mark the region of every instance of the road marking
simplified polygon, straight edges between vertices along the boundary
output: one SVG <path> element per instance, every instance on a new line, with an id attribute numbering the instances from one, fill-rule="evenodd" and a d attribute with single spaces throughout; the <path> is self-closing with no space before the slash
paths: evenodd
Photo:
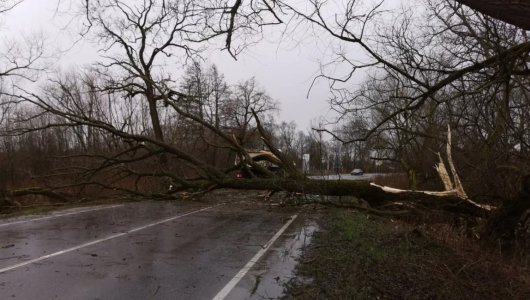
<path id="1" fill-rule="evenodd" d="M 15 269 L 31 264 L 64 254 L 97 244 L 117 238 L 139 231 L 158 225 L 172 221 L 178 219 L 210 209 L 220 205 L 216 205 L 196 210 L 191 212 L 165 219 L 152 223 L 139 227 L 120 233 L 116 234 L 100 239 L 89 242 L 63 250 L 23 262 L 6 268 L 0 269 L 0 274 Z"/>
<path id="2" fill-rule="evenodd" d="M 123 204 L 119 204 L 121 205 L 116 205 L 101 207 L 72 212 L 69 213 L 52 215 L 44 217 L 37 218 L 6 223 L 0 224 L 0 227 L 19 224 L 45 220 L 55 218 L 73 215 L 88 212 L 106 209 L 114 208 L 123 206 Z"/>
<path id="3" fill-rule="evenodd" d="M 225 285 L 223 289 L 219 291 L 215 297 L 211 300 L 224 300 L 231 291 L 239 282 L 254 265 L 268 250 L 272 245 L 283 233 L 289 226 L 299 215 L 293 215 L 289 221 L 287 221 L 284 225 L 251 259 L 230 281 L 227 285 Z"/>

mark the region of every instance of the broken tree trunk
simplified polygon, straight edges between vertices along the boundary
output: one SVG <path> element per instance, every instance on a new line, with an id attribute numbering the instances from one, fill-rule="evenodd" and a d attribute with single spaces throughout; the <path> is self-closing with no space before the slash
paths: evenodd
<path id="1" fill-rule="evenodd" d="M 445 191 L 450 191 L 454 190 L 454 187 L 451 179 L 449 175 L 446 167 L 442 157 L 440 153 L 437 153 L 439 159 L 439 163 L 435 165 L 435 168 L 444 186 Z"/>
<path id="2" fill-rule="evenodd" d="M 459 176 L 456 170 L 453 159 L 452 154 L 452 136 L 450 127 L 448 124 L 447 141 L 448 139 L 446 148 L 448 163 L 450 168 L 453 181 L 453 185 L 456 190 L 458 196 L 462 198 L 467 199 L 468 198 L 466 193 L 465 192 Z"/>
<path id="3" fill-rule="evenodd" d="M 466 194 L 458 174 L 455 167 L 452 155 L 452 139 L 451 130 L 448 125 L 447 138 L 446 153 L 449 166 L 451 171 L 451 176 L 448 172 L 442 157 L 440 153 L 437 153 L 439 159 L 439 163 L 435 167 L 436 170 L 443 184 L 446 191 L 455 191 L 456 195 L 464 199 L 468 198 L 467 194 Z"/>
<path id="4" fill-rule="evenodd" d="M 440 210 L 481 217 L 485 217 L 490 214 L 490 210 L 452 194 L 439 195 L 422 192 L 408 191 L 402 191 L 398 193 L 387 191 L 383 188 L 366 181 L 328 180 L 307 179 L 303 180 L 277 178 L 275 179 L 259 179 L 247 180 L 229 179 L 218 181 L 217 188 L 228 188 L 254 190 L 264 190 L 294 192 L 298 193 L 333 196 L 352 196 L 363 200 L 375 208 L 398 203 L 407 203 L 411 205 L 427 209 Z"/>

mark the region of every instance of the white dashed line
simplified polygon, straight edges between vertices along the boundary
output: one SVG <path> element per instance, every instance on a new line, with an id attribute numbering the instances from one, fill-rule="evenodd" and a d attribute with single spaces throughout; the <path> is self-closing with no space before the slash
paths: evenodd
<path id="1" fill-rule="evenodd" d="M 239 272 L 232 278 L 228 284 L 224 286 L 212 300 L 222 300 L 226 298 L 231 291 L 239 282 L 254 265 L 268 250 L 272 245 L 283 233 L 289 226 L 297 217 L 299 215 L 293 215 L 288 222 L 286 222 L 282 228 L 264 245 Z"/>

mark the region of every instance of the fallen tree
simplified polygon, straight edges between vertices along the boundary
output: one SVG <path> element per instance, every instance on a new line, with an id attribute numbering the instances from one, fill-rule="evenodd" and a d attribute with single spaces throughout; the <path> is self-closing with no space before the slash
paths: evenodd
<path id="1" fill-rule="evenodd" d="M 412 211 L 416 208 L 431 210 L 440 210 L 472 216 L 483 217 L 487 217 L 492 211 L 472 203 L 455 195 L 449 194 L 439 195 L 426 192 L 408 191 L 402 191 L 398 193 L 386 191 L 385 188 L 373 184 L 368 181 L 334 180 L 329 180 L 307 179 L 303 180 L 283 179 L 271 179 L 243 180 L 229 179 L 218 183 L 218 187 L 239 189 L 256 190 L 287 191 L 287 192 L 317 195 L 336 196 L 351 196 L 366 201 L 371 207 L 381 209 L 393 205 L 399 206 L 403 209 L 409 209 Z"/>
<path id="2" fill-rule="evenodd" d="M 154 48 L 150 59 L 138 58 L 135 53 L 144 51 L 146 43 L 145 34 L 150 32 L 139 25 L 141 39 L 122 40 L 121 35 L 105 27 L 109 36 L 119 41 L 109 42 L 109 47 L 116 44 L 121 45 L 127 57 L 121 61 L 111 60 L 109 67 L 118 64 L 126 70 L 135 69 L 123 81 L 111 82 L 104 86 L 95 86 L 85 93 L 80 93 L 102 98 L 111 92 L 118 93 L 130 101 L 139 95 L 144 95 L 147 100 L 152 125 L 139 129 L 128 122 L 132 115 L 118 115 L 126 120 L 118 120 L 94 113 L 92 105 L 87 105 L 82 97 L 77 98 L 70 86 L 56 80 L 54 93 L 37 94 L 18 89 L 18 93 L 9 95 L 18 103 L 36 108 L 35 116 L 28 116 L 26 120 L 28 124 L 39 116 L 47 115 L 51 121 L 37 126 L 14 128 L 4 135 L 17 136 L 52 129 L 89 129 L 105 133 L 107 139 L 119 141 L 114 153 L 89 153 L 75 154 L 62 158 L 81 157 L 87 158 L 93 164 L 86 166 L 73 166 L 70 178 L 73 182 L 63 186 L 82 185 L 94 185 L 106 189 L 120 191 L 143 197 L 148 197 L 164 195 L 170 197 L 183 191 L 201 194 L 215 189 L 226 188 L 253 190 L 282 191 L 301 194 L 355 197 L 367 203 L 372 210 L 391 213 L 397 209 L 402 213 L 441 211 L 465 216 L 487 218 L 496 217 L 494 224 L 503 224 L 503 218 L 514 218 L 507 230 L 512 232 L 528 208 L 527 196 L 519 198 L 514 204 L 496 211 L 468 199 L 456 172 L 448 151 L 449 169 L 440 163 L 438 169 L 447 191 L 435 192 L 400 190 L 374 185 L 367 181 L 326 180 L 308 178 L 298 170 L 286 155 L 276 148 L 255 110 L 253 114 L 257 129 L 264 143 L 279 161 L 274 162 L 285 170 L 286 176 L 279 176 L 267 170 L 252 160 L 245 148 L 231 133 L 205 120 L 201 114 L 194 111 L 195 98 L 175 90 L 169 86 L 170 78 L 157 80 L 152 74 L 155 64 L 153 60 L 157 53 L 164 53 L 164 48 Z M 505 61 L 517 63 L 518 68 L 516 74 L 527 74 L 527 65 L 518 63 L 526 57 L 530 48 L 528 41 L 511 46 L 490 57 L 481 58 L 469 65 L 459 66 L 447 71 L 434 82 L 420 80 L 404 68 L 377 52 L 361 39 L 347 30 L 348 20 L 340 31 L 330 27 L 320 14 L 318 2 L 314 2 L 315 14 L 298 13 L 301 18 L 328 32 L 331 37 L 360 46 L 380 65 L 391 70 L 421 87 L 421 91 L 405 108 L 392 112 L 391 117 L 408 112 L 413 113 L 446 87 L 456 81 L 461 80 L 469 73 L 494 71 L 497 64 L 506 65 Z M 205 142 L 218 149 L 227 149 L 239 157 L 239 165 L 223 169 L 212 164 L 178 143 L 173 143 L 163 137 L 158 110 L 162 106 L 198 129 Z M 34 188 L 6 191 L 4 198 L 9 205 L 16 203 L 16 198 L 37 195 L 64 200 L 64 193 L 60 193 L 61 187 Z M 231 39 L 234 28 L 247 28 L 233 25 L 244 15 L 239 12 L 241 1 L 237 1 L 229 13 L 228 29 L 214 34 L 227 34 L 226 46 L 230 51 Z M 239 167 L 248 165 L 260 171 L 265 177 L 246 180 L 234 179 L 233 173 Z M 144 178 L 160 179 L 162 187 L 157 191 L 144 191 L 136 184 Z M 125 179 L 134 182 L 134 188 L 123 188 L 116 183 Z M 137 167 L 137 162 L 152 162 L 152 167 L 146 170 Z M 179 172 L 168 168 L 169 162 L 190 172 Z M 173 46 L 174 35 L 170 34 L 165 47 Z M 274 13 L 278 5 L 255 11 L 264 11 Z M 126 20 L 148 20 L 147 15 Z M 385 120 L 366 133 L 373 134 Z M 107 173 L 118 179 L 105 180 Z M 142 41 L 138 51 L 134 50 L 138 40 Z M 186 42 L 195 42 L 200 38 L 188 38 Z M 177 44 L 185 50 L 192 50 L 185 45 Z M 151 9 L 146 9 L 139 14 L 147 14 Z M 186 33 L 186 29 L 178 27 L 174 28 Z M 107 19 L 99 18 L 103 25 Z M 124 26 L 130 31 L 135 27 Z M 214 136 L 213 142 L 206 136 Z M 225 15 L 227 11 L 223 6 L 222 10 Z M 361 67 L 374 66 L 370 63 Z M 167 9 L 161 6 L 162 13 Z"/>
<path id="3" fill-rule="evenodd" d="M 286 175 L 282 176 L 263 170 L 264 177 L 246 180 L 236 179 L 234 173 L 238 166 L 221 169 L 210 164 L 185 151 L 177 145 L 158 140 L 147 135 L 141 135 L 125 131 L 99 119 L 70 111 L 67 107 L 61 106 L 62 102 L 44 98 L 36 94 L 28 93 L 17 95 L 17 97 L 42 109 L 43 113 L 59 117 L 57 123 L 35 128 L 20 128 L 9 134 L 20 135 L 53 127 L 87 126 L 107 132 L 117 139 L 127 141 L 127 147 L 111 155 L 95 155 L 81 154 L 90 158 L 99 163 L 89 168 L 80 167 L 81 171 L 72 174 L 71 178 L 77 181 L 63 187 L 96 185 L 104 189 L 124 192 L 139 197 L 175 198 L 177 193 L 184 192 L 200 195 L 216 189 L 226 188 L 244 190 L 280 191 L 305 195 L 315 195 L 338 196 L 337 200 L 330 198 L 321 204 L 357 208 L 368 213 L 391 216 L 429 215 L 430 211 L 474 219 L 478 218 L 490 220 L 490 233 L 506 235 L 507 232 L 515 232 L 529 207 L 528 186 L 524 185 L 522 196 L 510 205 L 497 210 L 468 199 L 464 191 L 452 190 L 439 192 L 402 190 L 376 185 L 366 181 L 330 180 L 309 178 L 300 173 L 293 164 L 271 141 L 269 133 L 262 125 L 258 114 L 254 113 L 257 129 L 264 143 L 274 155 L 276 164 L 283 166 Z M 240 165 L 251 165 L 256 168 L 260 168 L 241 145 L 234 138 L 197 117 L 180 109 L 178 103 L 185 100 L 185 94 L 173 99 L 164 88 L 159 88 L 162 99 L 184 117 L 202 126 L 208 131 L 219 137 L 224 143 L 222 147 L 228 147 L 239 156 Z M 166 189 L 153 192 L 144 191 L 140 188 L 130 189 L 119 187 L 108 181 L 102 182 L 97 175 L 109 172 L 118 174 L 120 179 L 128 178 L 137 181 L 147 177 L 163 179 Z M 194 176 L 185 176 L 174 173 L 164 167 L 157 168 L 147 172 L 136 169 L 134 163 L 155 158 L 163 152 L 169 161 L 175 161 L 194 171 Z M 67 194 L 61 192 L 61 187 L 36 187 L 19 190 L 4 191 L 5 199 L 9 199 L 8 205 L 13 206 L 17 199 L 30 195 L 44 196 L 63 201 L 68 198 Z M 343 196 L 354 197 L 368 206 L 346 205 L 339 198 Z M 446 189 L 455 186 L 446 181 Z M 455 178 L 454 164 L 450 168 Z"/>
<path id="4" fill-rule="evenodd" d="M 120 172 L 122 178 L 131 178 L 135 180 L 145 177 L 156 177 L 165 179 L 171 187 L 166 195 L 170 196 L 178 192 L 189 191 L 200 194 L 213 189 L 225 188 L 253 190 L 281 191 L 306 194 L 334 196 L 350 196 L 361 199 L 374 208 L 383 209 L 390 207 L 399 207 L 406 210 L 439 210 L 477 217 L 486 217 L 492 212 L 489 208 L 480 205 L 456 193 L 448 192 L 439 193 L 415 191 L 398 191 L 375 185 L 367 181 L 356 181 L 312 179 L 305 177 L 283 153 L 273 145 L 269 134 L 263 126 L 257 113 L 253 111 L 258 131 L 264 143 L 277 158 L 273 163 L 280 165 L 285 171 L 286 176 L 279 176 L 265 169 L 254 161 L 237 140 L 198 117 L 186 112 L 179 107 L 178 103 L 185 100 L 185 95 L 159 87 L 158 89 L 165 102 L 182 116 L 200 125 L 222 139 L 239 157 L 240 165 L 249 165 L 262 170 L 266 177 L 247 180 L 234 179 L 233 168 L 222 170 L 202 161 L 178 146 L 148 136 L 135 134 L 124 131 L 110 124 L 83 114 L 72 112 L 59 101 L 55 102 L 35 94 L 17 95 L 17 97 L 39 107 L 45 112 L 61 117 L 61 122 L 44 126 L 47 127 L 89 126 L 108 132 L 117 138 L 127 140 L 130 147 L 111 156 L 99 156 L 100 165 L 82 171 L 83 181 L 74 184 L 97 185 L 109 189 L 117 189 L 111 184 L 96 181 L 97 175 L 111 170 Z M 149 172 L 142 172 L 131 166 L 135 162 L 155 157 L 162 153 L 169 159 L 178 161 L 195 171 L 195 177 L 179 176 L 162 168 Z M 39 187 L 9 192 L 14 198 L 34 194 L 62 199 L 62 194 L 57 192 L 58 188 L 44 189 Z M 139 190 L 120 190 L 147 197 L 151 196 Z M 12 134 L 24 134 L 30 131 L 37 131 L 45 128 L 30 128 Z M 179 95 L 176 99 L 169 95 Z"/>

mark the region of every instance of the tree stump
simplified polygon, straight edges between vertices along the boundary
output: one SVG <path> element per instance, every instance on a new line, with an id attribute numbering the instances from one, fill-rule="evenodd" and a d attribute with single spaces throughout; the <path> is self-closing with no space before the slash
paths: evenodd
<path id="1" fill-rule="evenodd" d="M 502 207 L 498 211 L 488 222 L 484 234 L 490 242 L 495 242 L 503 249 L 509 249 L 519 245 L 523 249 L 527 249 L 530 244 L 530 174 L 522 177 L 521 191 L 517 198 L 507 203 Z"/>

